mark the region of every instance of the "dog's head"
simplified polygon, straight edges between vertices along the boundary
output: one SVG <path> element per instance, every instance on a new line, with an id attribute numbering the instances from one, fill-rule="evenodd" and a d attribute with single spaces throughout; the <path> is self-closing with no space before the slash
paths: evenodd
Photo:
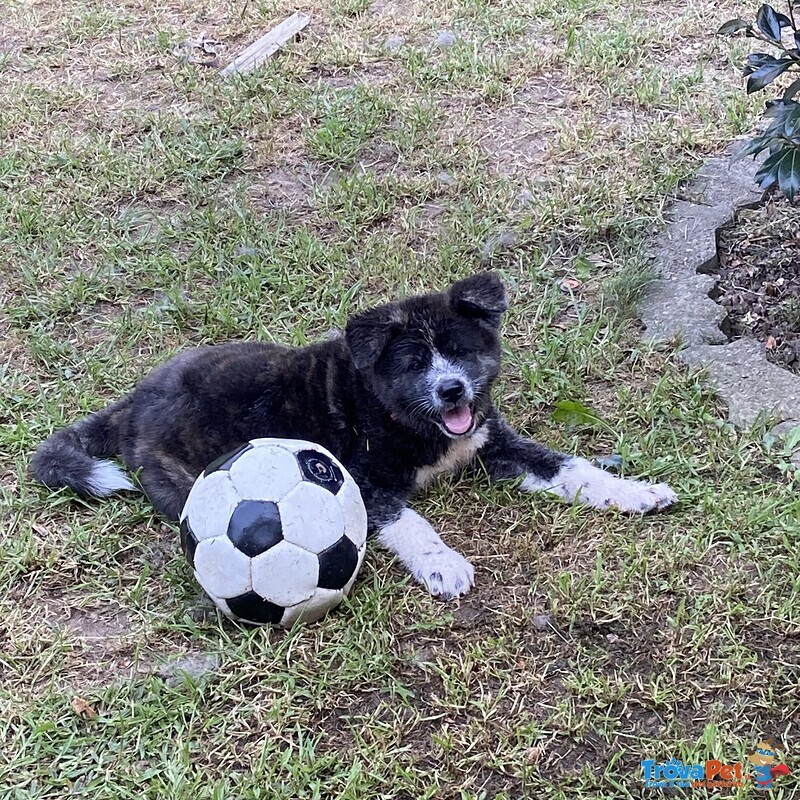
<path id="1" fill-rule="evenodd" d="M 498 373 L 501 353 L 499 331 L 501 318 L 507 307 L 506 292 L 500 280 L 493 273 L 484 273 L 458 282 L 442 293 L 426 295 L 380 306 L 352 318 L 347 324 L 345 338 L 353 363 L 366 379 L 381 402 L 396 419 L 419 431 L 437 428 L 452 439 L 470 435 L 483 420 L 490 406 L 490 388 Z"/>

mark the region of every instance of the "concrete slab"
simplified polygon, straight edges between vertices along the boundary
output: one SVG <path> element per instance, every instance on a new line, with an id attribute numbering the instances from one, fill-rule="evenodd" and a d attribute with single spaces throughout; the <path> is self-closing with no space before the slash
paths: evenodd
<path id="1" fill-rule="evenodd" d="M 708 296 L 716 284 L 715 270 L 718 266 L 718 230 L 733 221 L 737 209 L 760 202 L 761 194 L 753 178 L 760 164 L 752 159 L 737 159 L 735 155 L 741 145 L 733 145 L 727 157 L 711 159 L 699 170 L 696 180 L 686 187 L 668 215 L 668 225 L 651 241 L 650 254 L 658 277 L 641 305 L 640 316 L 646 327 L 645 339 L 653 342 L 679 344 L 685 347 L 678 355 L 688 366 L 705 368 L 710 382 L 728 405 L 731 422 L 748 427 L 762 417 L 800 420 L 800 377 L 767 361 L 763 344 L 749 337 L 728 343 L 726 311 Z"/>
<path id="2" fill-rule="evenodd" d="M 710 381 L 722 399 L 727 403 L 730 420 L 736 425 L 748 426 L 756 422 L 762 414 L 771 419 L 800 419 L 800 377 L 767 361 L 763 343 L 745 337 L 721 346 L 701 345 L 690 347 L 680 352 L 678 357 L 691 367 L 703 367 L 707 370 Z"/>

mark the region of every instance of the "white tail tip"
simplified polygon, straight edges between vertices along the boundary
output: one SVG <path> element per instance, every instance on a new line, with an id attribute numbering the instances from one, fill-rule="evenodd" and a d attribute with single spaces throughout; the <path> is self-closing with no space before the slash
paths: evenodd
<path id="1" fill-rule="evenodd" d="M 110 461 L 96 460 L 88 479 L 87 484 L 92 494 L 101 497 L 107 496 L 119 491 L 137 491 L 135 487 L 116 464 Z"/>

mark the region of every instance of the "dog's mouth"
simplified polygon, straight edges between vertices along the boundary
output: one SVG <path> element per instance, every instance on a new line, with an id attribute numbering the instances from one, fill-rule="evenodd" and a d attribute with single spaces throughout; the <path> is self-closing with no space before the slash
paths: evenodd
<path id="1" fill-rule="evenodd" d="M 465 405 L 463 406 L 457 406 L 442 412 L 441 417 L 441 424 L 446 433 L 452 436 L 461 436 L 469 432 L 473 428 L 474 422 L 474 415 L 472 405 Z"/>

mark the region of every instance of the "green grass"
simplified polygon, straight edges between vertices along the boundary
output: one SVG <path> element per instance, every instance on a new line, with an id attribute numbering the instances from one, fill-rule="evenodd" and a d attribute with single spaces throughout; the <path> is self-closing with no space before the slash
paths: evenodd
<path id="1" fill-rule="evenodd" d="M 641 243 L 681 181 L 750 125 L 757 106 L 745 99 L 722 42 L 705 38 L 709 15 L 720 21 L 741 11 L 734 3 L 627 6 L 612 0 L 374 3 L 346 0 L 310 9 L 313 25 L 260 72 L 229 82 L 181 59 L 174 46 L 203 32 L 229 45 L 226 58 L 293 9 L 276 2 L 115 6 L 77 0 L 62 6 L 11 5 L 0 24 L 0 74 L 0 511 L 4 533 L 0 577 L 0 796 L 21 800 L 156 798 L 195 800 L 431 798 L 482 800 L 640 797 L 642 758 L 739 761 L 762 734 L 784 738 L 795 774 L 800 572 L 797 486 L 779 448 L 765 448 L 760 430 L 736 432 L 700 380 L 642 344 L 629 320 L 648 279 Z M 637 520 L 594 513 L 468 478 L 443 480 L 416 500 L 417 507 L 477 566 L 477 588 L 459 603 L 434 602 L 382 553 L 371 550 L 354 594 L 344 607 L 316 625 L 291 631 L 245 630 L 220 619 L 192 580 L 171 530 L 137 497 L 95 503 L 42 489 L 26 473 L 31 452 L 48 433 L 129 390 L 147 369 L 190 344 L 246 337 L 304 345 L 376 301 L 436 288 L 489 265 L 509 284 L 513 304 L 505 324 L 506 364 L 496 396 L 520 430 L 571 453 L 621 455 L 628 474 L 669 481 L 682 499 L 671 513 Z M 560 400 L 580 401 L 597 410 L 605 425 L 572 430 L 550 420 Z M 457 42 L 443 51 L 434 42 L 438 30 L 454 30 Z M 775 798 L 792 797 L 797 778 L 778 783 Z M 393 53 L 383 47 L 392 34 L 407 40 Z M 76 697 L 88 702 L 97 716 L 81 715 Z M 566 277 L 582 281 L 571 293 L 560 289 Z"/>

